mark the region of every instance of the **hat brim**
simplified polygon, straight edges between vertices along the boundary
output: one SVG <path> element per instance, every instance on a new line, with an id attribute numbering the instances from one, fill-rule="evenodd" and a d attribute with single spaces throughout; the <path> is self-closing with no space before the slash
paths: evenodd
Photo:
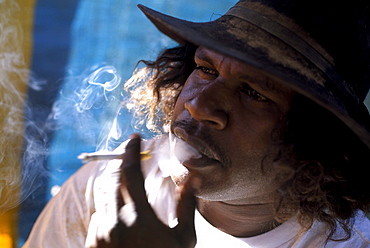
<path id="1" fill-rule="evenodd" d="M 292 68 L 278 61 L 270 56 L 263 47 L 257 47 L 250 42 L 254 35 L 251 31 L 250 37 L 243 35 L 248 39 L 242 39 L 238 32 L 240 32 L 237 26 L 231 24 L 225 19 L 233 17 L 222 17 L 216 20 L 208 22 L 197 23 L 179 19 L 156 11 L 142 5 L 137 5 L 153 24 L 163 33 L 172 39 L 182 44 L 189 42 L 199 46 L 203 46 L 215 51 L 242 61 L 262 71 L 273 79 L 289 87 L 293 90 L 309 98 L 330 111 L 340 119 L 370 148 L 370 132 L 369 128 L 370 124 L 368 111 L 363 103 L 356 103 L 349 101 L 345 101 L 330 90 L 323 84 L 318 82 L 313 78 L 303 73 L 295 68 Z M 298 64 L 305 60 L 296 53 L 292 57 Z M 270 37 L 271 44 L 279 42 L 276 37 Z M 264 31 L 257 30 L 267 36 Z M 247 23 L 243 23 L 243 29 Z M 309 62 L 304 64 L 310 66 Z"/>

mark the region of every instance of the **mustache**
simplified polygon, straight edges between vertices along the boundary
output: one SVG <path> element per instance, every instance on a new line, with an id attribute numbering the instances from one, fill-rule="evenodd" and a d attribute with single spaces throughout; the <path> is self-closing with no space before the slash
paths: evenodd
<path id="1" fill-rule="evenodd" d="M 171 124 L 171 132 L 173 133 L 174 128 L 178 127 L 181 128 L 186 131 L 186 133 L 190 136 L 196 137 L 197 139 L 201 140 L 212 153 L 216 153 L 218 158 L 220 159 L 220 161 L 224 167 L 230 167 L 231 163 L 231 161 L 227 155 L 226 151 L 218 144 L 220 143 L 214 140 L 214 139 L 207 129 L 199 127 L 197 124 L 190 120 L 180 120 L 178 121 L 173 121 Z"/>

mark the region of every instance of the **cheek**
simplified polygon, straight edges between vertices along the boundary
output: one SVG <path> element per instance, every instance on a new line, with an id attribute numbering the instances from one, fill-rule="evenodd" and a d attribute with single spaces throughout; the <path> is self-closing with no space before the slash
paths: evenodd
<path id="1" fill-rule="evenodd" d="M 269 147 L 272 143 L 272 133 L 273 133 L 277 123 L 276 121 L 259 115 L 254 113 L 250 113 L 253 111 L 245 110 L 245 108 L 243 114 L 247 117 L 243 118 L 237 118 L 229 121 L 235 123 L 228 123 L 234 128 L 230 128 L 230 141 L 237 149 L 232 151 L 240 154 L 232 154 L 237 156 L 241 154 L 250 152 L 251 151 L 255 151 L 264 150 Z"/>
<path id="2" fill-rule="evenodd" d="M 173 118 L 174 121 L 178 115 L 184 114 L 183 113 L 185 108 L 184 105 L 186 102 L 194 98 L 201 90 L 194 81 L 195 75 L 194 77 L 192 73 L 185 83 L 180 93 L 179 94 L 174 107 Z"/>

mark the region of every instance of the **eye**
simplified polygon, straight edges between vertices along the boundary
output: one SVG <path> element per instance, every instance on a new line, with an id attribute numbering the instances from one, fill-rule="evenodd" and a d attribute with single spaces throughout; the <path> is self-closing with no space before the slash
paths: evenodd
<path id="1" fill-rule="evenodd" d="M 270 100 L 266 97 L 261 94 L 252 88 L 247 84 L 243 84 L 240 89 L 242 93 L 244 93 L 248 95 L 251 99 L 258 101 L 265 102 L 269 102 Z"/>
<path id="2" fill-rule="evenodd" d="M 218 72 L 215 70 L 202 66 L 197 65 L 195 69 L 200 71 L 204 74 L 214 76 L 218 77 L 216 76 L 218 76 Z"/>

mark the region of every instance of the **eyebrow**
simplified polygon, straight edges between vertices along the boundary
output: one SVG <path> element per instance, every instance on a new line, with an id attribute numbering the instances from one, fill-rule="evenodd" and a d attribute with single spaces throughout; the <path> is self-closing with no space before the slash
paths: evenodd
<path id="1" fill-rule="evenodd" d="M 208 62 L 213 64 L 213 60 L 209 55 L 207 52 L 207 50 L 201 47 L 200 47 L 196 50 L 195 55 L 195 57 L 203 61 Z"/>
<path id="2" fill-rule="evenodd" d="M 242 79 L 246 80 L 248 83 L 252 84 L 251 87 L 253 84 L 257 85 L 265 91 L 269 91 L 284 95 L 287 95 L 291 90 L 288 88 L 281 88 L 281 83 L 276 82 L 274 81 L 270 78 L 264 75 L 262 79 L 257 78 L 259 79 L 253 77 L 243 76 Z"/>

